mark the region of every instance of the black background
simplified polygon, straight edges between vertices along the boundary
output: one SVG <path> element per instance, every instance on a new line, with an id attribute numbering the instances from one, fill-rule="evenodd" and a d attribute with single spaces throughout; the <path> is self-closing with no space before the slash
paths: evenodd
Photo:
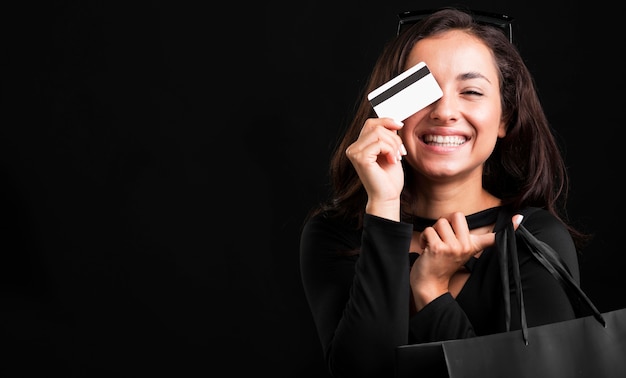
<path id="1" fill-rule="evenodd" d="M 62 376 L 127 377 L 145 375 L 209 376 L 225 369 L 232 376 L 255 373 L 283 377 L 326 377 L 318 340 L 300 283 L 298 249 L 300 228 L 307 211 L 324 195 L 328 158 L 338 136 L 349 117 L 365 79 L 385 41 L 394 36 L 398 12 L 449 4 L 435 1 L 317 2 L 203 5 L 174 2 L 131 3 L 58 1 L 7 7 L 2 10 L 2 122 L 0 140 L 2 186 L 2 248 L 0 254 L 0 341 L 8 350 L 0 367 L 4 377 L 30 376 L 40 372 Z M 624 267 L 621 174 L 623 91 L 623 32 L 609 4 L 548 6 L 545 1 L 508 2 L 476 1 L 461 4 L 516 17 L 516 42 L 535 78 L 546 111 L 563 146 L 573 182 L 568 215 L 581 228 L 596 235 L 581 257 L 582 286 L 602 312 L 626 306 L 620 274 Z"/>

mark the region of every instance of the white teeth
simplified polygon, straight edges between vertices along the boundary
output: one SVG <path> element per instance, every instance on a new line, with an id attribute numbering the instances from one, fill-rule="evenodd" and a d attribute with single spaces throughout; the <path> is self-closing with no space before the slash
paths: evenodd
<path id="1" fill-rule="evenodd" d="M 424 141 L 429 144 L 433 145 L 444 146 L 458 146 L 466 142 L 466 138 L 461 136 L 453 136 L 431 135 L 424 135 Z"/>

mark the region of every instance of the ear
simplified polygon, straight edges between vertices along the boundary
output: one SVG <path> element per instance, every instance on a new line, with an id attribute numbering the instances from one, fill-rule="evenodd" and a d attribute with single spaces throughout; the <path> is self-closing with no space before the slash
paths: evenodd
<path id="1" fill-rule="evenodd" d="M 500 122 L 500 123 L 498 131 L 498 138 L 503 138 L 506 136 L 507 132 L 507 122 L 504 121 L 504 120 Z"/>

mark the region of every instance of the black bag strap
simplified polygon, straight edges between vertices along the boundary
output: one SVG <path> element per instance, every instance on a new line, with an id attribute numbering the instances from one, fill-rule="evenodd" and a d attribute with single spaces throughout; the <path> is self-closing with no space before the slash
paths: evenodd
<path id="1" fill-rule="evenodd" d="M 509 267 L 512 267 L 516 290 L 516 295 L 520 310 L 520 316 L 521 326 L 524 342 L 528 342 L 527 326 L 519 268 L 519 263 L 517 253 L 517 248 L 515 236 L 515 232 L 511 218 L 507 214 L 508 221 L 503 228 L 496 232 L 496 243 L 499 253 L 498 253 L 505 310 L 505 317 L 506 331 L 510 330 L 511 315 L 509 271 Z"/>
<path id="2" fill-rule="evenodd" d="M 562 258 L 552 247 L 536 238 L 521 223 L 515 231 L 512 221 L 513 214 L 509 214 L 505 211 L 503 215 L 505 219 L 505 225 L 501 228 L 496 227 L 496 244 L 499 250 L 500 266 L 505 308 L 506 331 L 510 331 L 510 312 L 509 267 L 512 269 L 517 299 L 519 304 L 521 325 L 524 342 L 528 345 L 528 333 L 519 268 L 519 262 L 517 254 L 517 238 L 521 239 L 532 254 L 555 278 L 564 289 L 575 309 L 581 303 L 587 307 L 601 324 L 606 328 L 606 323 L 600 312 L 580 287 L 571 274 Z M 532 210 L 522 212 L 526 217 Z M 498 218 L 501 223 L 502 218 Z"/>
<path id="3" fill-rule="evenodd" d="M 561 284 L 568 295 L 572 304 L 577 305 L 581 303 L 587 307 L 598 321 L 604 326 L 607 326 L 600 312 L 574 279 L 560 255 L 552 248 L 547 244 L 539 240 L 524 227 L 520 225 L 516 232 L 527 246 L 537 260 L 548 270 L 553 274 Z"/>

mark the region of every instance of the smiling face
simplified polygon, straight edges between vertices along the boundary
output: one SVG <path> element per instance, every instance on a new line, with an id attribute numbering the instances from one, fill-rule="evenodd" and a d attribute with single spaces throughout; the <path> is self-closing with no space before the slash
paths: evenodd
<path id="1" fill-rule="evenodd" d="M 406 67 L 410 67 L 421 61 L 425 62 L 444 92 L 442 98 L 406 119 L 400 134 L 408 153 L 405 159 L 417 172 L 419 176 L 436 180 L 449 179 L 462 176 L 481 179 L 483 164 L 493 151 L 498 137 L 504 137 L 506 133 L 505 124 L 501 119 L 502 111 L 498 72 L 492 53 L 486 45 L 479 40 L 459 30 L 453 30 L 437 36 L 423 39 L 416 43 L 409 56 Z"/>

